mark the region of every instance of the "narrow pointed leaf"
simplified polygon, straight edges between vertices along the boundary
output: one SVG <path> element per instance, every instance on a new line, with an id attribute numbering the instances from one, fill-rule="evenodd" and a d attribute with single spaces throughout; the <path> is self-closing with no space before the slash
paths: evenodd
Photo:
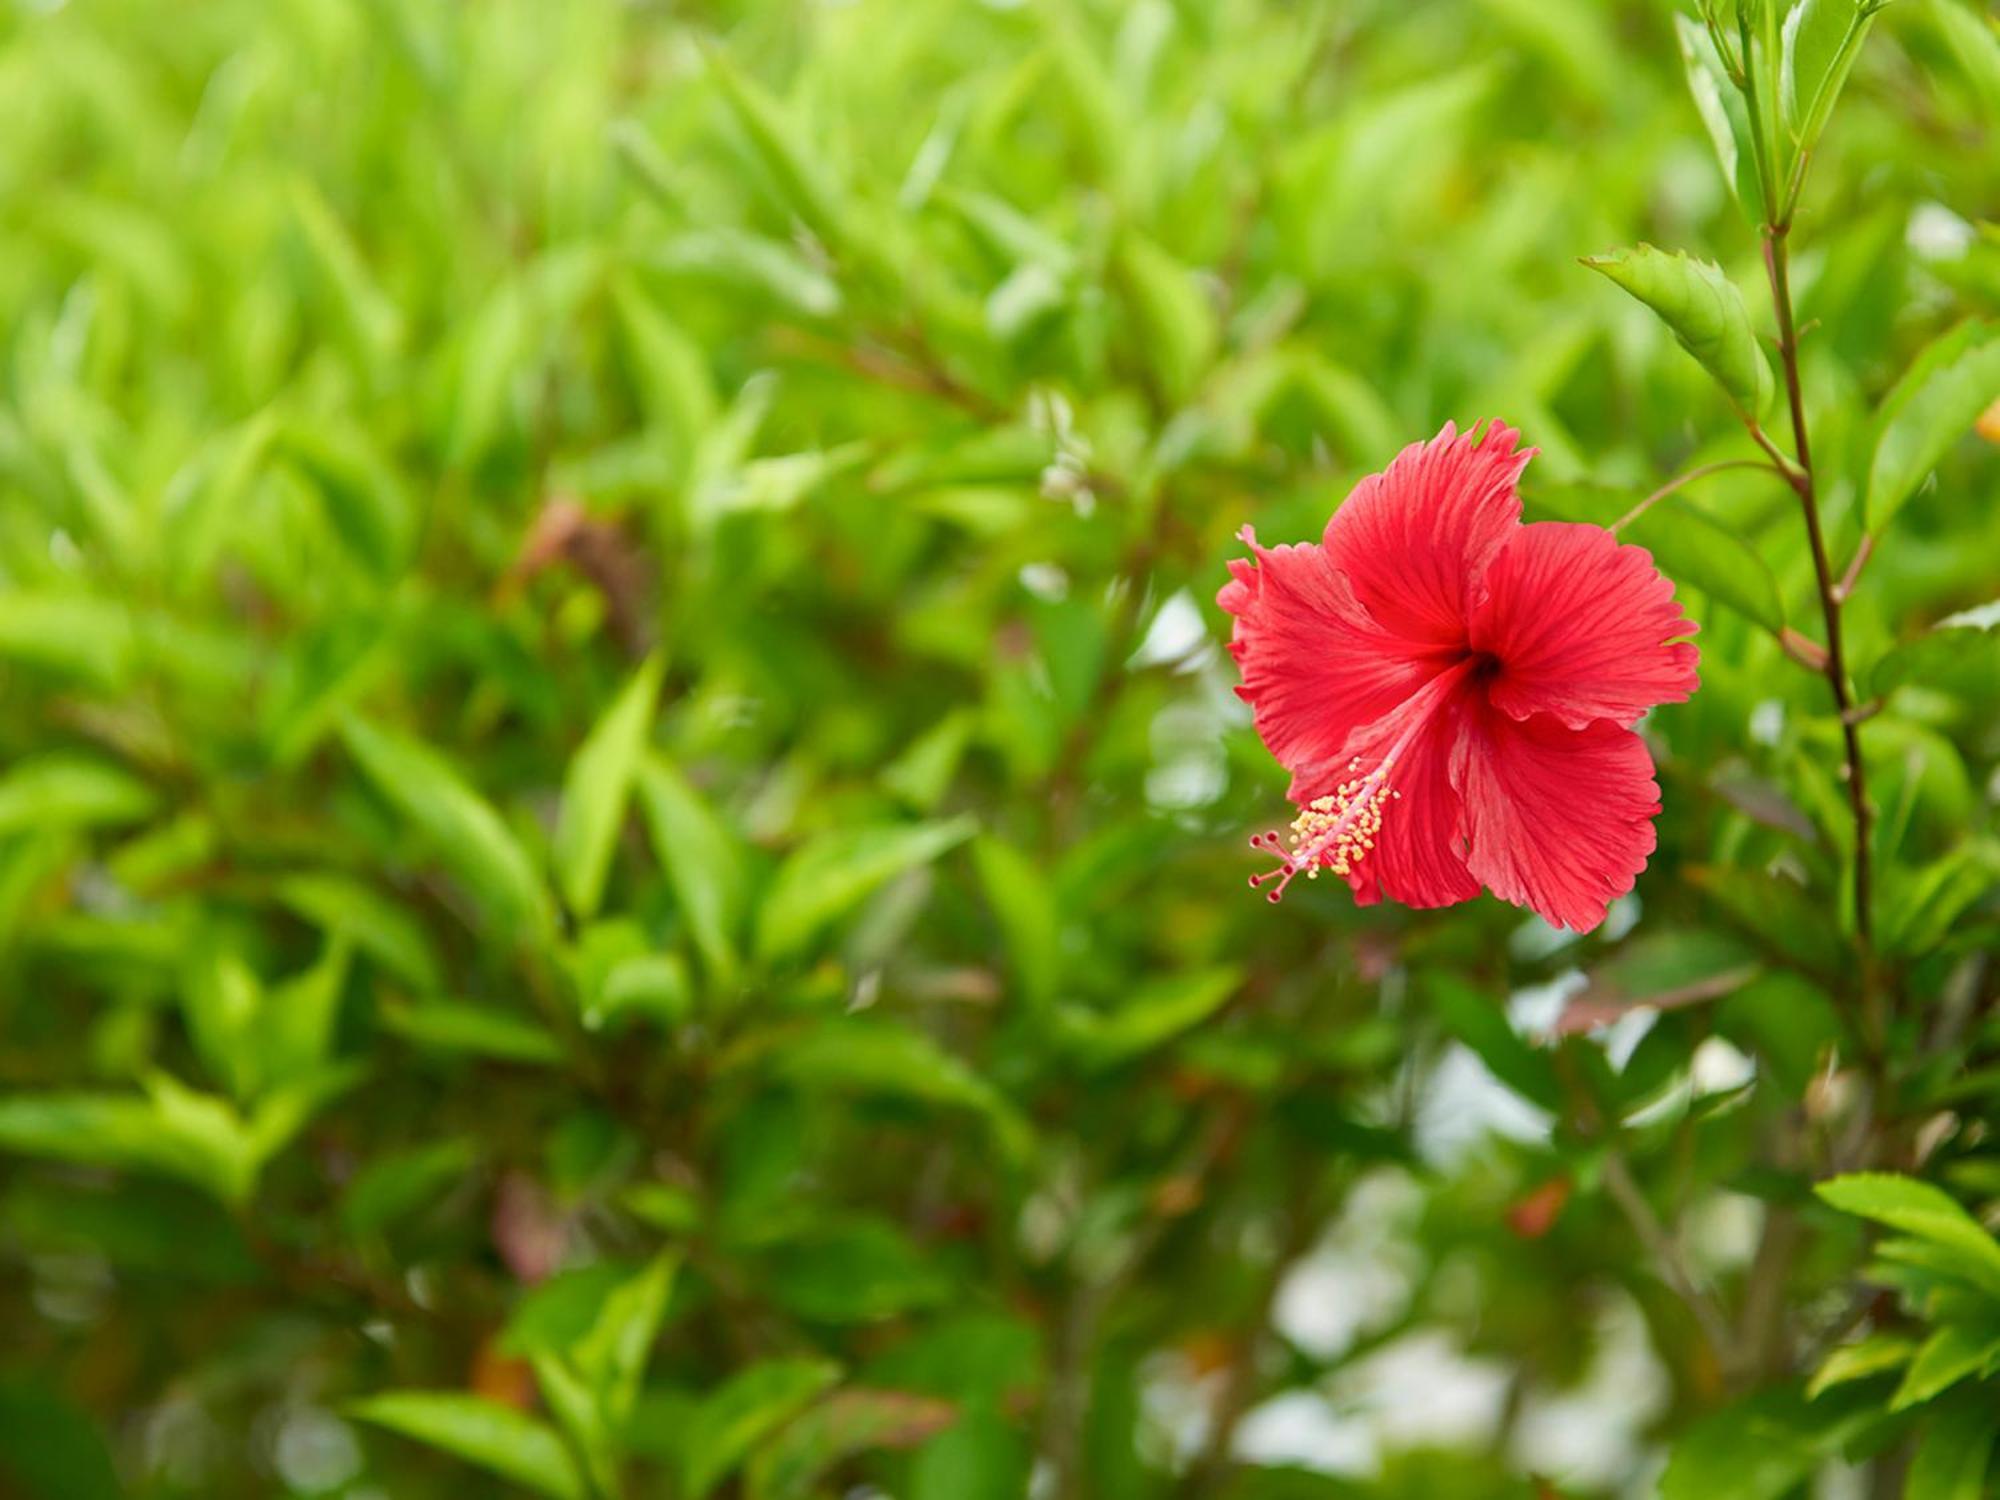
<path id="1" fill-rule="evenodd" d="M 551 1500 L 586 1500 L 586 1484 L 559 1436 L 545 1424 L 509 1406 L 459 1391 L 391 1391 L 353 1403 L 346 1409 L 353 1416 L 454 1455 Z"/>
<path id="2" fill-rule="evenodd" d="M 1981 413 L 2000 396 L 2000 324 L 1975 322 L 1964 323 L 1926 348 L 1881 405 L 1867 487 L 1866 520 L 1871 531 L 1884 528 L 1956 442 L 1971 432 Z"/>
<path id="3" fill-rule="evenodd" d="M 644 664 L 597 723 L 573 757 L 565 777 L 562 805 L 551 849 L 552 863 L 571 911 L 582 920 L 595 915 L 600 903 L 615 847 L 650 730 L 664 663 L 656 656 Z"/>

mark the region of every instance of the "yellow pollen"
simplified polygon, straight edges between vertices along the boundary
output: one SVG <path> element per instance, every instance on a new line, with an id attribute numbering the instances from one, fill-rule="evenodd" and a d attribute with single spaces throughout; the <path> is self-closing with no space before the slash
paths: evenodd
<path id="1" fill-rule="evenodd" d="M 1252 840 L 1254 845 L 1281 858 L 1280 868 L 1251 879 L 1253 887 L 1277 880 L 1267 899 L 1277 901 L 1294 875 L 1303 872 L 1308 879 L 1316 879 L 1323 868 L 1345 878 L 1375 846 L 1387 802 L 1401 797 L 1387 782 L 1395 760 L 1387 759 L 1365 774 L 1351 776 L 1332 791 L 1307 804 L 1292 823 L 1289 838 L 1283 842 L 1273 833 Z M 1350 762 L 1348 770 L 1359 771 L 1359 759 Z"/>
<path id="2" fill-rule="evenodd" d="M 1401 799 L 1401 793 L 1389 785 L 1391 771 L 1474 667 L 1475 659 L 1470 656 L 1431 679 L 1397 711 L 1395 727 L 1398 731 L 1386 754 L 1364 774 L 1362 757 L 1349 758 L 1347 776 L 1331 793 L 1317 798 L 1303 808 L 1292 824 L 1289 841 L 1275 831 L 1251 836 L 1251 847 L 1278 860 L 1277 868 L 1248 877 L 1253 890 L 1270 884 L 1266 899 L 1277 903 L 1292 879 L 1302 871 L 1311 879 L 1324 867 L 1345 878 L 1374 849 L 1389 801 Z M 1391 721 L 1384 719 L 1377 727 L 1388 728 Z"/>
<path id="3" fill-rule="evenodd" d="M 1373 847 L 1381 827 L 1383 808 L 1392 793 L 1386 783 L 1387 762 L 1378 771 L 1343 782 L 1330 794 L 1313 800 L 1293 821 L 1290 842 L 1302 861 L 1311 860 L 1308 876 L 1315 879 L 1321 866 L 1344 878 Z"/>

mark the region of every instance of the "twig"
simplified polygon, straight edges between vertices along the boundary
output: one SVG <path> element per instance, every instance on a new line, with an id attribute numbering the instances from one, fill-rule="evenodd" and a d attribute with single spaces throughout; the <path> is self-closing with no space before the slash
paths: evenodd
<path id="1" fill-rule="evenodd" d="M 1703 465 L 1680 475 L 1659 487 L 1607 528 L 1614 534 L 1641 516 L 1655 504 L 1689 484 L 1716 473 L 1729 470 L 1749 468 L 1770 470 L 1783 477 L 1783 472 L 1774 465 L 1759 460 L 1736 459 L 1719 461 Z"/>
<path id="2" fill-rule="evenodd" d="M 1827 667 L 1828 657 L 1826 650 L 1817 643 L 1788 626 L 1781 629 L 1778 639 L 1782 649 L 1795 661 L 1817 675 L 1823 675 Z"/>
<path id="3" fill-rule="evenodd" d="M 1873 534 L 1864 534 L 1848 567 L 1834 590 L 1835 601 L 1843 604 L 1851 595 L 1858 581 L 1859 575 L 1872 556 L 1874 545 Z"/>
<path id="4" fill-rule="evenodd" d="M 1677 1243 L 1668 1233 L 1638 1187 L 1619 1149 L 1607 1143 L 1604 1156 L 1604 1179 L 1612 1197 L 1656 1263 L 1665 1280 L 1691 1312 L 1720 1364 L 1729 1366 L 1732 1344 L 1730 1331 L 1719 1307 L 1696 1283 Z"/>
<path id="5" fill-rule="evenodd" d="M 1186 1500 L 1214 1494 L 1228 1475 L 1236 1433 L 1257 1392 L 1257 1356 L 1266 1341 L 1277 1299 L 1292 1268 L 1315 1246 L 1326 1216 L 1310 1204 L 1310 1172 L 1300 1171 L 1294 1184 L 1282 1243 L 1261 1277 L 1247 1323 L 1236 1340 L 1202 1449 L 1182 1477 L 1177 1493 Z"/>

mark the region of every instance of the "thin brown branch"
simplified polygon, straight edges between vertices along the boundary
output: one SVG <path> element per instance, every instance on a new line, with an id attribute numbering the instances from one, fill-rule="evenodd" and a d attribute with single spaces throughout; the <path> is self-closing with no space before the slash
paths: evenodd
<path id="1" fill-rule="evenodd" d="M 1877 1080 L 1881 1079 L 1887 1025 L 1880 1008 L 1874 972 L 1872 917 L 1871 809 L 1866 788 L 1865 767 L 1845 660 L 1839 596 L 1829 559 L 1820 514 L 1798 356 L 1798 341 L 1790 283 L 1787 223 L 1765 225 L 1764 256 L 1778 328 L 1778 350 L 1783 371 L 1799 479 L 1795 484 L 1812 555 L 1826 637 L 1825 675 L 1840 719 L 1844 753 L 1844 776 L 1855 825 L 1853 909 L 1857 945 L 1860 951 L 1860 1020 L 1863 1038 Z"/>
<path id="2" fill-rule="evenodd" d="M 1851 595 L 1865 566 L 1872 556 L 1874 548 L 1874 538 L 1872 534 L 1864 534 L 1847 569 L 1834 589 L 1835 601 L 1843 604 Z"/>
<path id="3" fill-rule="evenodd" d="M 1607 1144 L 1604 1157 L 1604 1181 L 1613 1199 L 1653 1259 L 1663 1278 L 1688 1308 L 1719 1363 L 1727 1368 L 1731 1361 L 1732 1339 L 1728 1324 L 1716 1302 L 1699 1287 L 1676 1242 L 1666 1230 L 1632 1176 L 1621 1152 Z"/>
<path id="4" fill-rule="evenodd" d="M 1774 465 L 1759 460 L 1735 459 L 1713 462 L 1688 471 L 1661 485 L 1607 528 L 1614 534 L 1647 512 L 1652 506 L 1689 484 L 1719 472 L 1747 468 L 1768 470 L 1783 475 Z"/>
<path id="5" fill-rule="evenodd" d="M 1788 626 L 1784 626 L 1779 635 L 1779 643 L 1787 655 L 1816 675 L 1823 675 L 1826 670 L 1828 659 L 1827 651 L 1817 643 Z"/>

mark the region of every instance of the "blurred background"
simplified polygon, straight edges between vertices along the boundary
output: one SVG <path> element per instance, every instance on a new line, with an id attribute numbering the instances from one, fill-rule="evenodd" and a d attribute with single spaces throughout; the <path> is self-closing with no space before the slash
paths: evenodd
<path id="1" fill-rule="evenodd" d="M 0 1493 L 38 1500 L 236 1496 L 881 1497 L 934 1500 L 1651 1495 L 1673 1441 L 1740 1389 L 1648 1250 L 1651 1218 L 1733 1310 L 1812 1164 L 1767 1149 L 1812 1104 L 1843 962 L 1823 934 L 1841 810 L 1821 681 L 1784 660 L 1775 631 L 1816 619 L 1793 498 L 1762 474 L 1719 474 L 1635 525 L 1702 623 L 1703 692 L 1647 721 L 1667 802 L 1652 868 L 1582 940 L 1487 898 L 1447 912 L 1362 909 L 1322 882 L 1272 908 L 1246 890 L 1248 835 L 1289 821 L 1283 777 L 1247 727 L 1213 599 L 1245 522 L 1267 542 L 1315 538 L 1350 484 L 1448 420 L 1507 419 L 1535 446 L 1530 513 L 1608 520 L 1687 466 L 1754 453 L 1695 363 L 1578 257 L 1645 240 L 1718 258 L 1769 329 L 1758 261 L 1689 93 L 1665 0 L 744 0 L 740 3 L 7 0 L 0 22 Z M 1871 408 L 1929 338 L 2000 303 L 2000 41 L 1983 6 L 1908 0 L 1884 13 L 1822 152 L 1793 237 L 1835 551 L 1850 550 Z M 1990 684 L 1928 695 L 1869 728 L 1888 825 L 1888 944 L 1931 986 L 1994 945 L 1991 894 L 1940 903 L 1936 862 L 1992 819 L 2000 722 Z M 1872 562 L 1849 627 L 1859 661 L 1998 591 L 2000 462 L 1968 433 Z M 1862 1493 L 1827 1441 L 1785 1438 L 1707 1494 Z M 1859 1232 L 1816 1222 L 1777 1295 L 1807 1319 L 1840 1304 Z M 1755 1380 L 1799 1369 L 1770 1308 L 1742 1306 Z"/>

